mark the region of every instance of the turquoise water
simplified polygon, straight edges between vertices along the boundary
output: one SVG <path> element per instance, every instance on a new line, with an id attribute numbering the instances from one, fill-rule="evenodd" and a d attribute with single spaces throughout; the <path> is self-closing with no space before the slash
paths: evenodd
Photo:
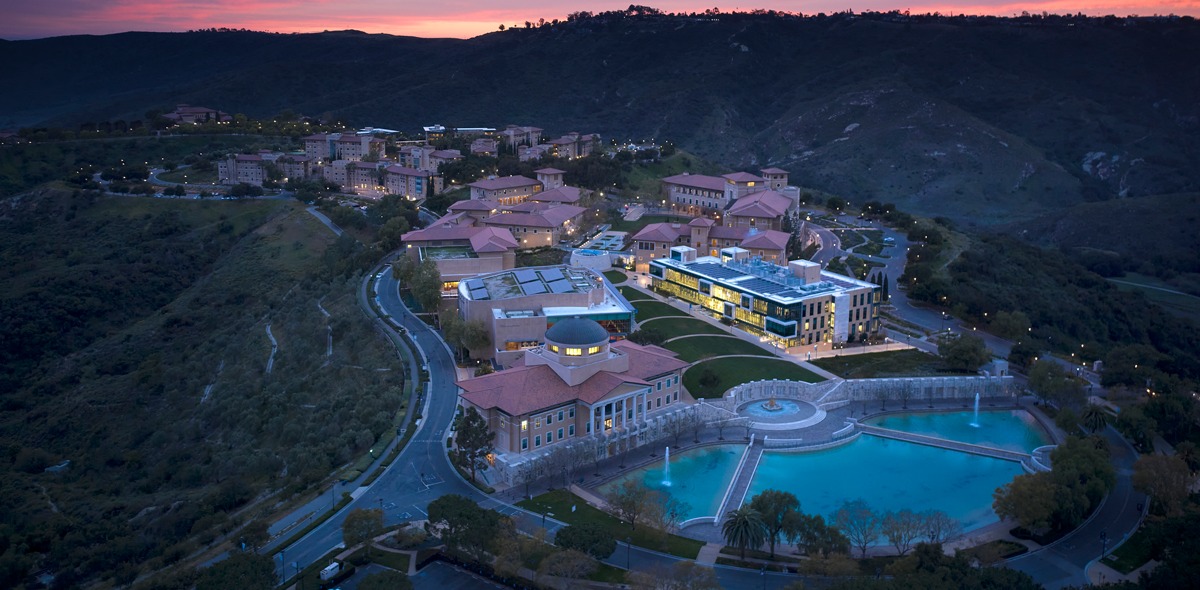
<path id="1" fill-rule="evenodd" d="M 720 445 L 704 447 L 671 455 L 671 487 L 663 485 L 663 463 L 661 459 L 647 467 L 633 471 L 601 486 L 599 490 L 606 495 L 629 479 L 637 479 L 652 489 L 665 492 L 688 504 L 681 521 L 702 516 L 714 516 L 719 508 L 719 504 L 731 482 L 733 474 L 745 449 L 745 445 Z"/>
<path id="2" fill-rule="evenodd" d="M 980 411 L 978 421 L 978 427 L 970 426 L 974 418 L 972 411 L 958 412 L 939 412 L 890 415 L 875 419 L 868 419 L 866 423 L 885 428 L 1027 453 L 1050 442 L 1034 418 L 1023 410 L 1009 411 Z"/>
<path id="3" fill-rule="evenodd" d="M 862 498 L 876 511 L 908 509 L 915 511 L 942 510 L 957 520 L 965 531 L 999 521 L 991 508 L 993 491 L 1025 471 L 1018 463 L 870 436 L 862 436 L 851 444 L 817 452 L 768 452 L 764 453 L 746 496 L 746 501 L 765 489 L 778 489 L 791 492 L 799 499 L 804 512 L 827 517 L 846 500 Z"/>

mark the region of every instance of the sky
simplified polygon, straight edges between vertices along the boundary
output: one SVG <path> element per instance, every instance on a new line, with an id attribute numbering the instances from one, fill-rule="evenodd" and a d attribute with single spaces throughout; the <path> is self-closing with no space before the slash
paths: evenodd
<path id="1" fill-rule="evenodd" d="M 1015 15 L 1023 11 L 1099 15 L 1136 15 L 1170 14 L 1200 16 L 1200 0 L 965 0 L 958 2 L 943 0 L 861 0 L 854 2 L 843 0 L 740 0 L 734 5 L 701 0 L 508 0 L 504 1 L 460 0 L 0 0 L 0 39 L 24 39 L 77 34 L 106 34 L 129 31 L 185 31 L 191 29 L 223 27 L 275 32 L 313 32 L 352 29 L 368 32 L 410 36 L 468 38 L 527 21 L 564 19 L 569 12 L 620 10 L 635 2 L 669 12 L 697 12 L 713 6 L 725 11 L 761 8 L 809 14 L 819 12 L 908 10 L 913 13 Z"/>

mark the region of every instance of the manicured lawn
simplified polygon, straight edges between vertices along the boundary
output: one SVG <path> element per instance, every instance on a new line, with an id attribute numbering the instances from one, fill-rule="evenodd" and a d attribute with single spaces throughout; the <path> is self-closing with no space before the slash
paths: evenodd
<path id="1" fill-rule="evenodd" d="M 651 329 L 663 335 L 666 340 L 679 336 L 695 334 L 725 334 L 729 332 L 703 321 L 689 317 L 678 317 L 666 316 L 646 324 L 646 329 Z M 643 322 L 646 318 L 639 313 L 638 320 Z"/>
<path id="2" fill-rule="evenodd" d="M 603 274 L 609 281 L 615 284 L 619 284 L 625 282 L 627 279 L 626 275 L 623 272 L 610 270 L 611 271 L 604 271 Z"/>
<path id="3" fill-rule="evenodd" d="M 769 358 L 757 358 L 737 357 L 709 360 L 695 365 L 685 373 L 683 383 L 694 397 L 720 397 L 730 388 L 736 385 L 752 381 L 773 379 L 801 381 L 813 383 L 824 381 L 822 377 L 792 362 Z M 707 367 L 718 376 L 717 384 L 703 388 L 698 381 Z"/>
<path id="4" fill-rule="evenodd" d="M 627 285 L 618 287 L 619 292 L 630 301 L 643 300 L 651 300 L 652 296 L 645 292 Z"/>
<path id="5" fill-rule="evenodd" d="M 640 322 L 652 318 L 673 316 L 686 317 L 687 313 L 665 303 L 654 301 L 634 301 L 633 304 L 637 311 L 637 320 Z"/>
<path id="6" fill-rule="evenodd" d="M 641 525 L 634 530 L 626 523 L 600 510 L 589 505 L 579 497 L 564 490 L 555 490 L 538 496 L 532 499 L 519 501 L 518 505 L 531 511 L 553 513 L 553 518 L 571 524 L 593 523 L 604 528 L 614 539 L 623 540 L 629 537 L 634 545 L 668 553 L 693 560 L 698 554 L 703 542 L 674 535 L 663 535 L 659 532 Z"/>
<path id="7" fill-rule="evenodd" d="M 885 377 L 898 377 L 931 376 L 959 374 L 947 369 L 939 357 L 914 349 L 901 350 L 823 358 L 810 361 L 815 365 L 847 379 L 859 379 Z"/>
<path id="8" fill-rule="evenodd" d="M 215 167 L 211 170 L 201 171 L 193 169 L 189 167 L 161 173 L 157 177 L 165 182 L 196 184 L 210 184 L 215 183 L 218 179 L 218 173 Z"/>
<path id="9" fill-rule="evenodd" d="M 1151 536 L 1147 531 L 1147 527 L 1142 525 L 1131 538 L 1103 559 L 1103 563 L 1122 573 L 1127 574 L 1140 567 L 1152 558 Z"/>
<path id="10" fill-rule="evenodd" d="M 678 353 L 681 359 L 687 361 L 695 361 L 705 358 L 722 355 L 748 355 L 771 356 L 770 352 L 752 343 L 733 337 L 708 336 L 685 338 L 666 343 L 664 347 Z M 649 326 L 656 326 L 658 322 L 654 322 Z M 712 327 L 707 324 L 703 324 L 708 327 Z"/>

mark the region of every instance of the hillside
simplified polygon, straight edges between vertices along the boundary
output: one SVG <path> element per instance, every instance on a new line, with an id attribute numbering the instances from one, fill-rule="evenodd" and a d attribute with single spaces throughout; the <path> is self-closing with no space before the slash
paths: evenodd
<path id="1" fill-rule="evenodd" d="M 403 414 L 401 364 L 358 307 L 354 296 L 359 282 L 344 265 L 354 257 L 353 239 L 338 239 L 299 204 L 279 201 L 193 201 L 104 196 L 48 189 L 7 201 L 0 212 L 0 316 L 0 402 L 0 512 L 6 515 L 0 531 L 0 587 L 18 588 L 30 573 L 44 569 L 58 575 L 55 587 L 77 587 L 104 579 L 108 586 L 126 586 L 138 575 L 177 562 L 260 513 L 238 510 L 274 491 L 272 502 L 285 500 L 372 448 L 382 434 L 390 437 Z"/>
<path id="2" fill-rule="evenodd" d="M 537 28 L 502 31 L 467 40 L 420 39 L 346 32 L 283 36 L 249 32 L 141 33 L 0 43 L 1 84 L 22 90 L 0 95 L 0 126 L 141 117 L 146 110 L 186 102 L 266 118 L 286 108 L 313 116 L 340 116 L 353 123 L 411 130 L 433 123 L 461 126 L 535 124 L 554 134 L 575 130 L 615 139 L 665 138 L 702 157 L 737 169 L 771 165 L 790 169 L 796 183 L 843 195 L 852 201 L 883 200 L 919 214 L 947 216 L 965 224 L 987 225 L 1025 220 L 1084 202 L 1193 191 L 1200 187 L 1200 63 L 1190 57 L 1200 45 L 1200 27 L 1192 20 L 1103 20 L 909 19 L 893 15 L 835 15 L 816 19 L 746 14 L 708 17 L 599 17 Z"/>

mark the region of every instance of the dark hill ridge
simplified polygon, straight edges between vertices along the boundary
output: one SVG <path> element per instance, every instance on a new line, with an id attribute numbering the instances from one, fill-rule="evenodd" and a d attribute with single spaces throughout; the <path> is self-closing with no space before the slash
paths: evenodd
<path id="1" fill-rule="evenodd" d="M 0 95 L 0 125 L 139 117 L 145 110 L 185 102 L 266 117 L 286 108 L 312 115 L 330 113 L 359 124 L 411 130 L 425 124 L 470 125 L 536 124 L 552 132 L 597 131 L 607 138 L 670 138 L 684 148 L 736 168 L 772 165 L 790 169 L 795 181 L 857 200 L 888 200 L 912 211 L 983 225 L 1023 220 L 1089 201 L 1200 190 L 1200 26 L 1190 19 L 1130 21 L 1086 19 L 1050 27 L 995 19 L 980 23 L 964 19 L 917 23 L 840 15 L 812 19 L 742 14 L 740 18 L 675 17 L 587 19 L 562 25 L 498 32 L 467 40 L 423 39 L 343 32 L 291 36 L 248 32 L 143 33 L 0 43 L 1 85 L 22 90 Z"/>

